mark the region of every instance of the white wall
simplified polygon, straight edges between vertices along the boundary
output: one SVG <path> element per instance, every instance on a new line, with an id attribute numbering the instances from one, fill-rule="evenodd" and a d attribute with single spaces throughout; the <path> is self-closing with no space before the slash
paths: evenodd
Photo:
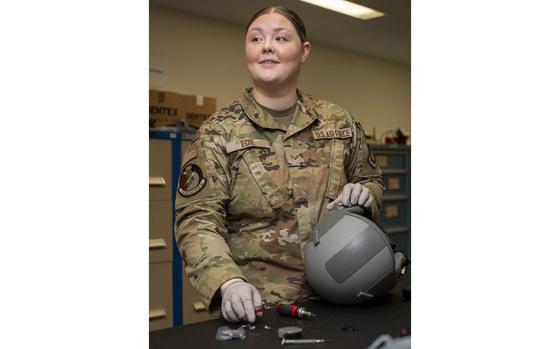
<path id="1" fill-rule="evenodd" d="M 243 49 L 245 33 L 243 26 L 225 23 L 150 4 L 150 68 L 159 70 L 163 73 L 150 73 L 150 87 L 179 93 L 217 97 L 218 108 L 228 104 L 241 94 L 243 88 L 252 85 L 246 69 Z M 303 91 L 329 100 L 346 108 L 361 122 L 369 134 L 375 126 L 377 137 L 388 130 L 404 127 L 410 130 L 410 66 L 399 63 L 355 53 L 311 42 L 312 46 L 311 53 L 301 72 L 299 88 Z"/>

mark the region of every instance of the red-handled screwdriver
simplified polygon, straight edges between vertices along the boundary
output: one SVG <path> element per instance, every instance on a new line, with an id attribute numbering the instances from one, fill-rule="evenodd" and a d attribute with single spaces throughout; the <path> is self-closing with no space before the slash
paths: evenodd
<path id="1" fill-rule="evenodd" d="M 265 302 L 261 304 L 263 305 L 259 305 L 254 308 L 255 313 L 263 313 L 265 310 L 274 308 L 274 304 L 270 303 L 267 303 Z"/>
<path id="2" fill-rule="evenodd" d="M 287 304 L 282 304 L 278 303 L 275 307 L 277 311 L 281 314 L 292 317 L 294 317 L 302 319 L 313 319 L 317 316 L 315 314 L 309 311 L 303 307 Z"/>

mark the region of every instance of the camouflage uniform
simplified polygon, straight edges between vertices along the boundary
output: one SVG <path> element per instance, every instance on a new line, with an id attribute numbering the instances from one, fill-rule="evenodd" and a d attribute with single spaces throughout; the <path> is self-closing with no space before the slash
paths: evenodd
<path id="1" fill-rule="evenodd" d="M 256 287 L 267 302 L 292 302 L 304 300 L 314 295 L 305 279 L 302 253 L 305 243 L 328 203 L 336 198 L 344 185 L 349 182 L 362 184 L 370 190 L 375 199 L 371 207 L 373 218 L 378 216 L 383 188 L 381 173 L 367 147 L 362 127 L 346 110 L 334 104 L 298 92 L 298 104 L 291 124 L 286 130 L 256 104 L 248 88 L 239 99 L 217 112 L 203 124 L 184 155 L 176 202 L 176 237 L 178 246 L 185 261 L 188 278 L 210 310 L 219 309 L 219 288 L 222 283 L 234 277 L 242 278 Z"/>

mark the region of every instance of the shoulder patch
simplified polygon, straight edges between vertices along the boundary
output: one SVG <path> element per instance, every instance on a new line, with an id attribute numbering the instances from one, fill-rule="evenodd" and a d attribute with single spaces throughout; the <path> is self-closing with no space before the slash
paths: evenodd
<path id="1" fill-rule="evenodd" d="M 207 181 L 207 180 L 204 176 L 202 169 L 196 164 L 191 164 L 185 163 L 182 169 L 179 181 L 178 191 L 182 196 L 189 197 L 201 191 L 204 187 Z"/>

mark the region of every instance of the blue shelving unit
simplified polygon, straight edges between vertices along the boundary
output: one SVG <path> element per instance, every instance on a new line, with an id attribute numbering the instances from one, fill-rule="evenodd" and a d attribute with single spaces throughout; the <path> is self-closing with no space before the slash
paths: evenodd
<path id="1" fill-rule="evenodd" d="M 391 237 L 397 244 L 396 250 L 402 252 L 411 259 L 411 162 L 410 160 L 411 150 L 410 146 L 400 145 L 381 145 L 378 144 L 370 146 L 383 173 L 383 178 L 386 188 L 384 194 L 380 217 L 377 222 Z M 410 266 L 406 275 L 406 279 L 410 280 Z"/>
<path id="2" fill-rule="evenodd" d="M 170 141 L 172 145 L 171 159 L 172 173 L 172 202 L 175 203 L 177 188 L 177 183 L 181 169 L 182 147 L 182 141 L 188 140 L 192 140 L 196 130 L 172 131 L 154 129 L 150 129 L 149 134 L 150 138 Z M 183 323 L 183 312 L 182 267 L 182 259 L 176 243 L 173 243 L 172 278 L 173 319 L 173 326 L 181 326 Z M 174 212 L 170 228 L 173 236 L 173 241 L 176 241 L 174 233 L 175 217 Z"/>

